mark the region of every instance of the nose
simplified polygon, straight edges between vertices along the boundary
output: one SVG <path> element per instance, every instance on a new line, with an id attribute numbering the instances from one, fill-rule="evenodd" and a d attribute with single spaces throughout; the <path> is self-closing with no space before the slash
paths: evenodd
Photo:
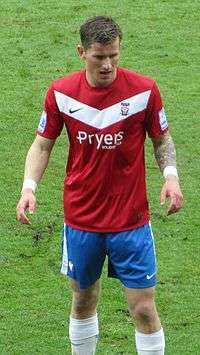
<path id="1" fill-rule="evenodd" d="M 110 70 L 112 66 L 111 63 L 111 59 L 108 57 L 106 57 L 103 62 L 102 64 L 102 68 L 105 70 Z"/>

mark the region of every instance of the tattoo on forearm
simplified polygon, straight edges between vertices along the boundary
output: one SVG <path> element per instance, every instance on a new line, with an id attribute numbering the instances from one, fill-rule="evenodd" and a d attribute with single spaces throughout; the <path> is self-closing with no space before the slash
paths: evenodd
<path id="1" fill-rule="evenodd" d="M 176 167 L 176 152 L 174 144 L 172 138 L 169 134 L 161 136 L 158 141 L 155 141 L 153 142 L 154 146 L 154 154 L 159 167 L 161 171 L 162 173 L 164 169 L 167 165 L 174 166 Z"/>

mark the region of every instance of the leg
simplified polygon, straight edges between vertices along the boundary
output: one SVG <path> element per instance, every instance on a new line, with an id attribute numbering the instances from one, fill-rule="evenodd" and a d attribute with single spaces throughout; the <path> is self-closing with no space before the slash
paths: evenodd
<path id="1" fill-rule="evenodd" d="M 83 319 L 91 317 L 95 315 L 96 313 L 96 309 L 98 302 L 100 294 L 100 280 L 98 280 L 91 286 L 86 289 L 80 289 L 76 281 L 72 279 L 70 281 L 70 285 L 73 291 L 73 295 L 71 312 L 71 316 L 76 319 Z"/>
<path id="2" fill-rule="evenodd" d="M 96 309 L 98 303 L 100 292 L 100 280 L 97 281 L 91 286 L 86 289 L 80 289 L 76 281 L 71 279 L 70 284 L 73 291 L 73 295 L 71 313 L 70 319 L 69 334 L 71 342 L 72 354 L 81 355 L 91 355 L 95 354 L 95 352 L 98 336 L 99 331 L 98 326 L 98 320 L 97 316 Z"/>
<path id="3" fill-rule="evenodd" d="M 136 344 L 138 355 L 164 355 L 164 348 L 165 346 L 164 335 L 156 308 L 154 298 L 155 288 L 153 287 L 149 287 L 151 288 L 137 289 L 126 288 L 126 293 L 129 309 L 131 314 L 135 320 L 136 324 Z"/>
<path id="4" fill-rule="evenodd" d="M 77 282 L 71 279 L 70 281 L 70 285 L 73 291 L 73 295 L 71 312 L 70 321 L 69 333 L 72 346 L 72 354 L 83 355 L 91 355 L 95 353 L 96 346 L 98 334 L 99 333 L 98 326 L 98 320 L 97 316 L 96 309 L 98 303 L 100 292 L 100 281 L 98 280 L 91 286 L 86 289 L 80 289 Z"/>
<path id="5" fill-rule="evenodd" d="M 109 275 L 112 276 L 118 277 L 126 288 L 126 293 L 130 311 L 136 322 L 136 344 L 138 355 L 164 355 L 164 335 L 156 309 L 154 298 L 154 291 L 156 283 L 156 258 L 153 234 L 151 228 L 150 224 L 147 224 L 134 230 L 127 231 L 110 235 L 108 249 L 109 253 L 110 269 Z"/>
<path id="6" fill-rule="evenodd" d="M 143 333 L 152 333 L 157 331 L 161 329 L 161 325 L 156 308 L 154 300 L 154 295 L 155 291 L 154 286 L 150 288 L 140 289 L 136 289 L 126 288 L 126 293 L 130 314 L 134 317 L 136 324 L 137 330 Z"/>
<path id="7" fill-rule="evenodd" d="M 106 256 L 105 239 L 101 234 L 97 233 L 83 231 L 75 229 L 65 225 L 63 236 L 63 250 L 62 273 L 70 277 L 70 285 L 73 291 L 73 296 L 69 330 L 69 334 L 72 346 L 72 354 L 83 355 L 91 355 L 95 353 L 96 344 L 99 331 L 98 330 L 98 320 L 96 310 L 100 292 L 100 278 L 104 261 Z"/>

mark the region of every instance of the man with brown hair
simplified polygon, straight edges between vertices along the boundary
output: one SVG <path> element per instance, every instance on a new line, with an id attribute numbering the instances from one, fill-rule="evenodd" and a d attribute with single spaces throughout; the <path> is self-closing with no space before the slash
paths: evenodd
<path id="1" fill-rule="evenodd" d="M 64 208 L 65 220 L 63 238 L 63 251 L 62 272 L 70 277 L 70 283 L 73 293 L 69 332 L 72 346 L 72 354 L 94 355 L 99 331 L 98 326 L 97 307 L 100 291 L 100 279 L 105 257 L 108 256 L 108 272 L 109 276 L 118 278 L 124 286 L 130 311 L 136 322 L 136 347 L 139 355 L 163 355 L 165 346 L 164 333 L 157 312 L 154 300 L 156 281 L 156 259 L 153 235 L 151 227 L 146 192 L 144 154 L 144 143 L 147 132 L 153 143 L 156 160 L 165 180 L 161 193 L 161 205 L 169 197 L 171 201 L 167 214 L 176 213 L 182 206 L 182 198 L 176 166 L 176 157 L 174 145 L 168 130 L 167 120 L 158 88 L 154 80 L 123 68 L 118 67 L 122 34 L 118 25 L 111 17 L 97 16 L 86 21 L 80 28 L 81 43 L 78 47 L 78 53 L 85 63 L 85 69 L 54 81 L 47 92 L 44 109 L 39 125 L 36 138 L 27 155 L 22 195 L 17 207 L 17 218 L 22 223 L 30 223 L 24 211 L 34 212 L 36 202 L 35 190 L 47 166 L 49 157 L 56 139 L 65 125 L 68 133 L 69 141 L 69 154 L 64 185 Z"/>

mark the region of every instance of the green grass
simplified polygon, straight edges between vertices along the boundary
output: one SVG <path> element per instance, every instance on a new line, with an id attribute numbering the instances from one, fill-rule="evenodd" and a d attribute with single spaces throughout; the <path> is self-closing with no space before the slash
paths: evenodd
<path id="1" fill-rule="evenodd" d="M 187 355 L 200 353 L 200 316 L 199 312 L 200 294 L 199 271 L 199 198 L 200 194 L 199 133 L 199 64 L 200 50 L 198 37 L 200 9 L 199 1 L 162 0 L 140 1 L 127 0 L 121 1 L 60 1 L 10 0 L 0 3 L 1 40 L 1 60 L 0 64 L 2 100 L 0 126 L 1 131 L 0 150 L 1 154 L 0 217 L 0 264 L 1 268 L 0 283 L 0 354 L 5 355 L 40 354 L 45 355 L 70 354 L 70 347 L 67 338 L 67 326 L 71 295 L 65 280 L 59 273 L 60 261 L 60 229 L 63 221 L 62 200 L 62 185 L 66 155 L 66 133 L 62 134 L 56 145 L 48 169 L 38 191 L 38 209 L 34 216 L 30 227 L 22 226 L 16 222 L 15 208 L 20 192 L 23 176 L 24 159 L 28 148 L 33 139 L 42 107 L 43 98 L 47 87 L 53 79 L 83 67 L 74 50 L 79 41 L 78 32 L 79 26 L 87 17 L 98 14 L 111 14 L 120 24 L 124 33 L 122 48 L 121 65 L 153 77 L 158 81 L 164 99 L 173 137 L 176 143 L 179 169 L 185 201 L 184 210 L 175 216 L 166 217 L 164 209 L 159 206 L 159 194 L 163 181 L 160 176 L 152 155 L 151 143 L 147 141 L 147 160 L 149 197 L 152 213 L 152 222 L 156 239 L 159 270 L 158 274 L 157 303 L 166 334 L 167 355 Z M 97 354 L 134 354 L 133 329 L 132 321 L 128 315 L 122 288 L 118 281 L 106 279 L 106 267 L 103 274 L 103 288 L 101 302 L 99 307 L 101 334 Z"/>

